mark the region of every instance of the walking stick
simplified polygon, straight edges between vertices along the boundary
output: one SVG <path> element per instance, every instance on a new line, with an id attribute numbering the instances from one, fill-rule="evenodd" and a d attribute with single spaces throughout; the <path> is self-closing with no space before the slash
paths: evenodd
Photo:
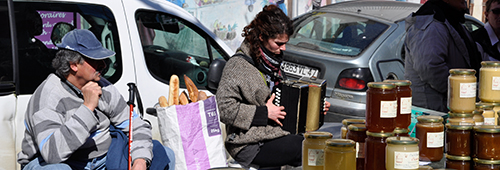
<path id="1" fill-rule="evenodd" d="M 129 101 L 126 103 L 128 104 L 130 108 L 129 121 L 129 132 L 128 151 L 128 170 L 131 170 L 132 161 L 131 154 L 131 147 L 133 139 L 132 131 L 133 131 L 132 125 L 133 115 L 133 110 L 135 106 L 134 101 L 135 97 L 134 96 L 135 92 L 135 88 L 136 88 L 134 83 L 130 83 L 126 84 L 129 86 Z"/>

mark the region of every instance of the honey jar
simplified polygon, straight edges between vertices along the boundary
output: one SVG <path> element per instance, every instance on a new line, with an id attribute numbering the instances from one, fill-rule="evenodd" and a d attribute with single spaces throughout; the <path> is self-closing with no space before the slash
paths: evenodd
<path id="1" fill-rule="evenodd" d="M 471 154 L 471 146 L 473 138 L 473 134 L 472 129 L 473 131 L 473 125 L 453 125 L 449 123 L 447 124 L 446 125 L 446 150 L 448 155 L 459 156 L 470 156 Z"/>
<path id="2" fill-rule="evenodd" d="M 411 83 L 411 81 L 407 80 L 384 80 L 384 82 L 392 83 L 396 86 L 397 100 L 397 115 L 395 120 L 396 122 L 396 128 L 408 128 L 411 123 L 412 101 L 412 91 L 410 87 Z"/>
<path id="3" fill-rule="evenodd" d="M 497 103 L 491 103 L 480 102 L 476 103 L 476 110 L 482 110 L 482 115 L 484 119 L 484 125 L 496 125 L 495 120 L 496 120 L 495 116 L 495 112 L 494 108 L 496 104 Z"/>
<path id="4" fill-rule="evenodd" d="M 419 150 L 418 145 L 419 141 L 417 138 L 407 137 L 388 137 L 386 140 L 387 145 L 386 148 L 386 170 L 418 170 L 419 166 Z"/>
<path id="5" fill-rule="evenodd" d="M 457 113 L 449 112 L 448 115 L 448 120 L 447 118 L 448 123 L 455 125 L 475 125 L 475 123 L 473 118 L 473 114 L 471 113 Z"/>
<path id="6" fill-rule="evenodd" d="M 416 137 L 420 140 L 419 145 L 419 153 L 421 161 L 439 161 L 443 158 L 444 146 L 444 131 L 443 118 L 439 116 L 425 115 L 417 117 L 416 132 Z"/>
<path id="7" fill-rule="evenodd" d="M 397 113 L 397 96 L 396 92 L 395 85 L 391 83 L 381 82 L 371 82 L 367 84 L 369 88 L 366 92 L 366 123 L 367 131 L 378 133 L 383 133 L 392 132 L 395 128 L 395 120 Z"/>
<path id="8" fill-rule="evenodd" d="M 382 170 L 386 169 L 385 162 L 385 160 L 386 138 L 391 137 L 393 133 L 375 133 L 367 131 L 367 137 L 365 141 L 365 166 L 364 164 L 365 170 Z"/>
<path id="9" fill-rule="evenodd" d="M 500 62 L 498 61 L 482 61 L 481 63 L 482 67 L 480 68 L 479 81 L 479 97 L 481 101 L 486 102 L 500 102 Z"/>
<path id="10" fill-rule="evenodd" d="M 500 160 L 500 149 L 499 151 L 500 145 L 500 126 L 492 125 L 483 125 L 479 126 L 475 126 L 474 129 L 475 134 L 474 135 L 474 155 L 479 159 L 496 160 Z"/>
<path id="11" fill-rule="evenodd" d="M 367 136 L 366 133 L 366 129 L 365 124 L 352 124 L 348 126 L 347 138 L 356 142 L 356 169 L 359 170 L 364 170 L 364 161 L 365 157 L 364 152 L 365 140 Z"/>
<path id="12" fill-rule="evenodd" d="M 448 78 L 448 107 L 452 112 L 459 113 L 472 113 L 473 110 L 475 110 L 476 96 L 476 82 L 477 80 L 475 76 L 476 71 L 473 69 L 450 69 L 449 72 L 450 74 Z"/>
<path id="13" fill-rule="evenodd" d="M 500 160 L 486 160 L 474 158 L 473 160 L 474 162 L 474 170 L 500 170 Z"/>
<path id="14" fill-rule="evenodd" d="M 483 111 L 484 110 L 479 110 L 475 109 L 477 110 L 473 111 L 473 118 L 476 126 L 477 125 L 483 125 L 484 123 L 484 116 L 482 115 Z"/>
<path id="15" fill-rule="evenodd" d="M 355 143 L 353 140 L 347 139 L 330 139 L 326 141 L 325 155 L 325 162 L 324 169 L 336 169 L 341 170 L 343 169 L 348 170 L 352 170 L 356 169 L 356 159 Z"/>
<path id="16" fill-rule="evenodd" d="M 471 170 L 471 165 L 472 167 L 471 161 L 472 161 L 470 156 L 456 156 L 447 154 L 446 157 L 446 168 L 448 168 L 458 170 Z"/>
<path id="17" fill-rule="evenodd" d="M 341 127 L 341 137 L 342 139 L 346 139 L 346 135 L 348 130 L 347 127 L 351 124 L 365 124 L 365 119 L 343 119 L 342 122 L 343 125 Z"/>
<path id="18" fill-rule="evenodd" d="M 302 154 L 302 166 L 304 170 L 323 170 L 324 168 L 324 152 L 325 144 L 326 140 L 330 139 L 334 136 L 331 133 L 327 132 L 313 131 L 309 131 L 311 132 L 306 132 L 304 135 L 305 138 L 302 144 L 303 145 Z"/>

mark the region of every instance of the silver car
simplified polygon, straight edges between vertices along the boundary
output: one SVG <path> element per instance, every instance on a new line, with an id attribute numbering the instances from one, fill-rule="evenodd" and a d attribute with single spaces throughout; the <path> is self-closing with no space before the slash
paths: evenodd
<path id="1" fill-rule="evenodd" d="M 412 13 L 418 10 L 421 4 L 393 1 L 348 1 L 325 6 L 294 18 L 293 23 L 295 28 L 294 33 L 290 38 L 285 51 L 285 61 L 282 66 L 283 70 L 290 79 L 297 79 L 303 76 L 313 76 L 327 80 L 327 89 L 326 93 L 327 99 L 332 105 L 329 112 L 324 121 L 338 122 L 346 118 L 359 118 L 365 116 L 367 82 L 382 81 L 386 79 L 404 79 L 404 62 L 405 52 L 403 47 L 405 35 L 405 23 L 404 19 Z M 480 27 L 484 24 L 467 14 L 464 25 L 471 31 Z"/>

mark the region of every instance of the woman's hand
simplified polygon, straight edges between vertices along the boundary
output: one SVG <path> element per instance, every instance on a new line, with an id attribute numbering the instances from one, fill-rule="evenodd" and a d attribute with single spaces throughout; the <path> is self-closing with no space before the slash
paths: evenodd
<path id="1" fill-rule="evenodd" d="M 329 107 L 332 105 L 327 101 L 325 99 L 324 110 L 324 115 L 326 115 L 329 110 Z"/>
<path id="2" fill-rule="evenodd" d="M 273 101 L 275 97 L 275 94 L 273 93 L 270 98 L 267 102 L 266 104 L 268 111 L 268 118 L 274 121 L 280 125 L 281 126 L 283 126 L 279 119 L 284 119 L 286 115 L 286 112 L 282 111 L 284 110 L 284 106 L 277 106 L 273 104 Z"/>

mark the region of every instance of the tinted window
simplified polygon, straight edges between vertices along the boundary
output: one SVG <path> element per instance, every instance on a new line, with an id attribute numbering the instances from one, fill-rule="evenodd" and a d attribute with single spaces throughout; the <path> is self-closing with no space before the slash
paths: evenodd
<path id="1" fill-rule="evenodd" d="M 5 22 L 2 23 L 4 24 L 0 29 L 0 85 L 4 85 L 13 84 L 13 64 L 12 49 L 10 31 L 9 13 L 7 5 L 8 5 L 6 0 L 1 0 L 0 3 L 0 20 Z M 3 87 L 1 92 L 4 92 Z"/>
<path id="2" fill-rule="evenodd" d="M 36 88 L 49 74 L 54 72 L 51 63 L 57 51 L 53 41 L 58 41 L 67 32 L 74 28 L 81 29 L 87 29 L 93 32 L 105 47 L 116 52 L 116 55 L 107 60 L 107 64 L 108 70 L 102 75 L 114 84 L 122 74 L 121 56 L 115 19 L 110 10 L 106 7 L 97 5 L 80 4 L 70 3 L 72 4 L 54 3 L 20 3 L 15 3 L 16 21 L 19 62 L 19 85 L 21 94 L 32 94 Z M 70 25 L 66 27 L 59 27 L 56 25 Z M 52 34 L 53 28 L 58 28 L 54 33 Z"/>
<path id="3" fill-rule="evenodd" d="M 295 27 L 295 31 L 288 44 L 334 54 L 353 56 L 358 55 L 382 33 L 389 27 L 387 25 L 363 18 L 347 15 L 328 13 L 314 13 L 304 19 L 294 21 L 300 23 L 294 23 Z"/>
<path id="4" fill-rule="evenodd" d="M 180 77 L 180 86 L 185 86 L 183 76 L 188 75 L 199 88 L 204 88 L 207 84 L 207 74 L 210 63 L 215 58 L 223 58 L 221 49 L 209 44 L 214 44 L 210 38 L 194 25 L 178 17 L 162 13 L 146 11 L 138 11 L 136 14 L 136 20 L 142 43 L 145 58 L 148 69 L 153 76 L 160 81 L 168 84 L 171 76 L 175 74 Z"/>

